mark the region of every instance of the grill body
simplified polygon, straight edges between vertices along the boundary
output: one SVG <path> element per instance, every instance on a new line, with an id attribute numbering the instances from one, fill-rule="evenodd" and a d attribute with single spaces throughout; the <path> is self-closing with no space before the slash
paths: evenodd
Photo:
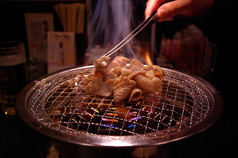
<path id="1" fill-rule="evenodd" d="M 125 101 L 122 105 L 114 105 L 113 98 L 103 98 L 86 94 L 75 86 L 79 82 L 92 70 L 92 66 L 85 66 L 66 70 L 44 76 L 27 85 L 21 92 L 18 97 L 16 106 L 18 113 L 24 122 L 39 132 L 44 134 L 61 142 L 77 145 L 82 147 L 101 148 L 112 148 L 117 147 L 124 148 L 129 147 L 133 148 L 147 147 L 146 150 L 154 150 L 153 146 L 162 145 L 189 137 L 205 130 L 210 126 L 218 119 L 222 112 L 223 106 L 223 99 L 219 92 L 210 84 L 201 78 L 177 71 L 164 68 L 165 75 L 162 94 L 157 95 L 144 94 L 144 98 L 139 101 L 129 103 Z"/>

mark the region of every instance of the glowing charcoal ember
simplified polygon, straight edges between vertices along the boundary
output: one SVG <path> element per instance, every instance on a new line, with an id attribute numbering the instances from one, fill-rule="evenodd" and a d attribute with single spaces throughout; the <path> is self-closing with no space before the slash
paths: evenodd
<path id="1" fill-rule="evenodd" d="M 102 121 L 111 122 L 118 122 L 118 120 L 112 119 L 102 118 Z"/>
<path id="2" fill-rule="evenodd" d="M 136 126 L 136 124 L 132 124 L 132 125 L 127 126 L 127 128 L 131 128 Z"/>
<path id="3" fill-rule="evenodd" d="M 123 118 L 131 118 L 132 115 L 129 115 L 130 109 L 131 108 L 117 107 L 116 107 L 115 111 L 118 115 L 118 117 Z"/>
<path id="4" fill-rule="evenodd" d="M 117 128 L 119 127 L 111 125 L 103 124 L 100 126 L 111 128 Z"/>
<path id="5" fill-rule="evenodd" d="M 132 121 L 142 119 L 142 117 L 135 117 L 137 118 L 133 118 L 127 119 L 130 121 Z"/>
<path id="6" fill-rule="evenodd" d="M 97 113 L 98 113 L 100 112 L 96 109 L 92 107 L 90 108 Z"/>
<path id="7" fill-rule="evenodd" d="M 114 113 L 108 113 L 105 115 L 112 116 L 118 116 L 118 114 Z"/>

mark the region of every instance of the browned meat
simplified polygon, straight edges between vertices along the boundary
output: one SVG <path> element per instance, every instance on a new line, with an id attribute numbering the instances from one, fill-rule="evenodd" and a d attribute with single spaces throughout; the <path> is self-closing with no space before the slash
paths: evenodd
<path id="1" fill-rule="evenodd" d="M 131 101 L 135 101 L 141 98 L 143 91 L 149 93 L 155 94 L 159 94 L 162 90 L 162 79 L 164 75 L 164 72 L 162 68 L 156 65 L 151 65 L 145 66 L 139 61 L 134 59 L 127 65 L 130 60 L 126 58 L 121 56 L 117 56 L 111 63 L 110 61 L 110 57 L 103 57 L 94 61 L 94 70 L 83 80 L 79 86 L 86 92 L 90 94 L 102 96 L 107 97 L 113 94 L 115 102 L 120 102 L 128 98 L 130 102 Z"/>
<path id="2" fill-rule="evenodd" d="M 131 80 L 127 77 L 123 77 L 123 78 L 120 83 L 116 86 L 115 85 L 113 93 L 115 103 L 116 102 L 120 102 L 124 100 L 129 97 L 132 91 L 136 86 L 136 82 L 133 80 Z"/>
<path id="3" fill-rule="evenodd" d="M 129 98 L 129 101 L 136 101 L 140 99 L 141 99 L 142 95 L 142 91 L 140 89 L 136 88 L 132 90 Z"/>

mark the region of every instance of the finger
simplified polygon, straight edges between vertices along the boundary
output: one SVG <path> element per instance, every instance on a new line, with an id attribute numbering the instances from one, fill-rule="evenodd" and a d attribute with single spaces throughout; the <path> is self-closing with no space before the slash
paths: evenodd
<path id="1" fill-rule="evenodd" d="M 168 21 L 173 20 L 174 16 L 178 15 L 180 13 L 186 8 L 187 4 L 182 1 L 170 1 L 172 2 L 168 2 L 162 5 L 162 6 L 158 8 L 157 12 L 159 19 L 160 22 L 164 21 Z"/>
<path id="2" fill-rule="evenodd" d="M 147 4 L 146 2 L 145 16 L 146 20 L 150 15 L 152 15 L 153 12 L 157 10 L 160 5 L 166 1 L 167 0 L 148 0 Z"/>

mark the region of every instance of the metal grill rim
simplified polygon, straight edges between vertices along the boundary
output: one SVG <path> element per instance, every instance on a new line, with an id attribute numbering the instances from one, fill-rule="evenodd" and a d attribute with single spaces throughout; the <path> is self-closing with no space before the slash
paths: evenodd
<path id="1" fill-rule="evenodd" d="M 150 108 L 154 108 L 157 109 L 153 116 L 159 114 L 158 110 L 161 111 L 159 120 L 156 120 L 149 116 L 149 120 L 153 120 L 158 123 L 156 128 L 147 127 L 150 121 L 148 121 L 140 126 L 144 127 L 144 132 L 137 133 L 137 130 L 129 130 L 124 128 L 124 125 L 121 127 L 114 126 L 114 122 L 110 122 L 110 124 L 105 124 L 96 122 L 92 122 L 93 118 L 88 121 L 79 121 L 83 124 L 89 124 L 110 129 L 106 134 L 98 131 L 94 132 L 74 129 L 74 128 L 61 118 L 60 123 L 55 121 L 53 117 L 46 112 L 51 108 L 45 106 L 47 105 L 46 99 L 54 99 L 53 92 L 63 94 L 51 101 L 54 103 L 60 102 L 58 106 L 59 107 L 66 102 L 69 97 L 71 101 L 76 100 L 80 97 L 82 91 L 74 95 L 67 90 L 70 89 L 70 84 L 61 93 L 56 87 L 68 83 L 75 80 L 78 73 L 86 74 L 91 71 L 92 66 L 87 67 L 81 67 L 50 75 L 45 78 L 35 81 L 34 86 L 30 88 L 31 92 L 28 93 L 29 97 L 27 103 L 27 109 L 33 119 L 41 125 L 35 125 L 41 128 L 48 132 L 56 131 L 64 136 L 73 135 L 79 139 L 83 139 L 80 135 L 85 133 L 102 138 L 113 136 L 111 137 L 122 139 L 123 136 L 132 136 L 147 137 L 155 136 L 172 135 L 175 133 L 182 133 L 187 130 L 189 131 L 204 121 L 214 108 L 213 105 L 214 98 L 209 90 L 207 92 L 207 85 L 196 78 L 194 78 L 189 75 L 178 72 L 173 70 L 165 69 L 165 74 L 163 92 L 160 102 L 161 106 L 157 106 L 153 107 L 154 103 Z M 166 117 L 170 117 L 169 121 L 170 125 L 173 120 L 173 115 L 181 115 L 180 121 L 176 120 L 176 124 L 160 130 L 158 126 L 166 125 L 161 121 L 163 111 L 168 110 L 168 106 L 172 108 L 171 116 L 167 115 Z M 133 105 L 132 110 L 138 110 L 136 117 L 146 117 L 144 116 L 139 116 L 138 113 L 145 112 L 141 108 L 137 109 Z M 179 112 L 174 109 L 175 108 L 174 103 L 181 107 L 182 111 Z M 189 107 L 191 110 L 188 117 L 183 114 L 188 111 Z M 94 111 L 93 117 L 98 117 L 101 115 Z M 66 100 L 63 101 L 56 101 L 60 96 L 61 97 Z M 66 108 L 62 114 L 62 115 L 67 115 Z M 118 130 L 121 132 L 115 134 L 113 130 Z M 187 98 L 186 102 L 182 102 L 183 97 Z M 126 121 L 120 118 L 119 117 L 119 121 Z M 133 120 L 136 124 L 139 120 Z M 107 117 L 105 118 L 113 119 L 113 117 Z M 92 107 L 89 105 L 86 110 Z M 113 101 L 109 97 L 109 101 Z M 72 121 L 72 117 L 68 120 Z M 107 98 L 102 98 L 108 101 Z M 52 136 L 57 138 L 59 136 Z M 143 102 L 142 105 L 146 105 Z M 90 126 L 87 127 L 89 130 Z"/>

